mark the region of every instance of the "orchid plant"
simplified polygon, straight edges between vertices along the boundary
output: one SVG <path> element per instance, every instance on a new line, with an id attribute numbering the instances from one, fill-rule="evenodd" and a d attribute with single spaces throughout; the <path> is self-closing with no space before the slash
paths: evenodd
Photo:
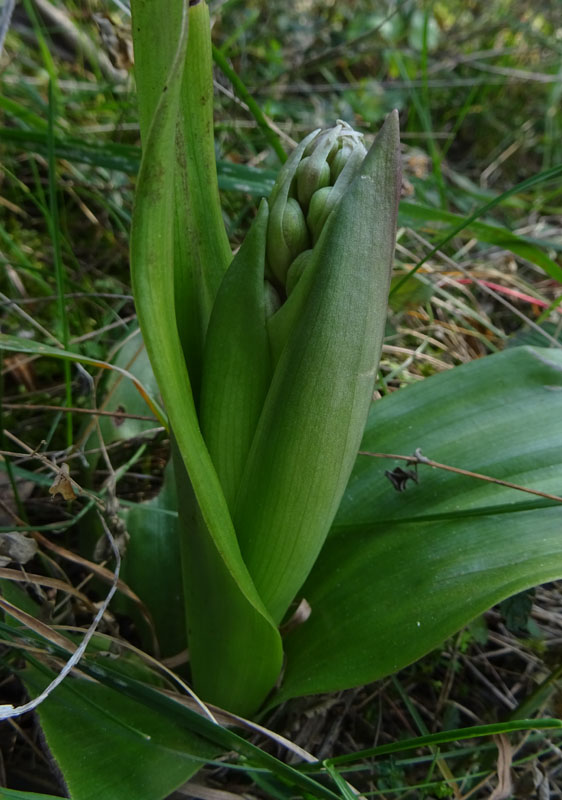
<path id="1" fill-rule="evenodd" d="M 303 138 L 282 168 L 270 198 L 262 202 L 237 256 L 231 257 L 220 209 L 215 169 L 212 127 L 212 61 L 207 4 L 168 1 L 165 23 L 153 25 L 154 4 L 135 0 L 132 5 L 143 154 L 132 234 L 132 277 L 140 325 L 165 406 L 174 443 L 187 634 L 194 687 L 203 698 L 244 714 L 255 713 L 277 686 L 278 698 L 292 694 L 291 683 L 311 691 L 348 685 L 392 671 L 436 644 L 439 636 L 462 625 L 487 604 L 539 578 L 528 559 L 500 560 L 499 572 L 478 591 L 439 550 L 441 584 L 452 570 L 459 582 L 454 604 L 437 614 L 412 610 L 406 626 L 386 611 L 381 622 L 385 652 L 371 656 L 368 669 L 349 669 L 349 647 L 334 648 L 325 625 L 345 628 L 344 608 L 364 622 L 382 616 L 381 604 L 359 588 L 367 579 L 382 588 L 380 571 L 366 555 L 382 536 L 356 531 L 350 540 L 333 534 L 353 497 L 351 517 L 379 524 L 386 514 L 353 490 L 366 461 L 352 473 L 369 412 L 384 328 L 400 186 L 398 114 L 390 114 L 368 152 L 361 136 L 343 122 Z M 318 657 L 336 662 L 325 672 L 349 676 L 330 683 L 291 651 L 305 641 Z M 384 531 L 385 547 L 409 574 L 419 525 L 406 548 L 399 535 Z M 280 629 L 303 597 L 310 607 L 310 618 L 283 640 Z M 417 598 L 423 610 L 437 596 L 434 572 L 425 570 Z M 325 592 L 340 573 L 350 596 L 337 608 Z M 365 563 L 362 575 L 348 575 L 350 558 Z M 453 524 L 455 531 L 467 521 L 460 514 Z M 489 540 L 481 551 L 493 559 Z M 400 597 L 400 615 L 408 604 Z M 408 519 L 406 507 L 397 516 Z"/>
<path id="2" fill-rule="evenodd" d="M 220 211 L 213 154 L 211 58 L 207 7 L 200 1 L 183 14 L 181 3 L 173 4 L 180 36 L 177 52 L 154 108 L 140 116 L 152 122 L 142 128 L 144 146 L 132 235 L 132 278 L 140 326 L 168 415 L 175 446 L 174 462 L 178 485 L 180 533 L 191 670 L 196 691 L 206 699 L 244 714 L 256 712 L 282 673 L 283 649 L 279 627 L 309 574 L 324 543 L 348 481 L 362 437 L 373 392 L 381 348 L 394 245 L 400 178 L 398 113 L 390 115 L 368 153 L 359 134 L 343 122 L 305 137 L 283 166 L 269 200 L 264 200 L 238 253 L 231 259 Z M 132 4 L 140 98 L 149 79 L 142 54 L 155 52 L 143 37 L 154 33 L 142 3 Z"/>
<path id="3" fill-rule="evenodd" d="M 248 717 L 298 695 L 345 689 L 389 675 L 423 655 L 493 604 L 527 587 L 562 576 L 562 541 L 559 534 L 560 454 L 542 420 L 562 417 L 562 358 L 559 348 L 515 348 L 431 378 L 372 403 L 385 325 L 401 183 L 398 113 L 390 113 L 368 150 L 362 136 L 343 121 L 305 136 L 282 166 L 270 197 L 261 202 L 242 245 L 233 256 L 223 222 L 215 167 L 212 60 L 209 14 L 205 0 L 131 0 L 142 152 L 131 238 L 131 273 L 138 319 L 163 406 L 151 399 L 150 406 L 170 433 L 179 522 L 163 557 L 148 556 L 132 536 L 123 567 L 142 564 L 142 579 L 128 581 L 140 598 L 168 597 L 165 614 L 187 620 L 176 650 L 187 640 L 192 687 L 203 701 Z M 84 771 L 58 733 L 54 694 L 39 712 L 49 744 L 74 782 L 73 797 L 91 797 L 81 789 Z M 128 728 L 158 723 L 133 704 L 148 692 L 85 661 L 84 670 L 128 691 L 127 705 L 118 706 Z M 70 352 L 0 336 L 2 348 L 74 358 Z M 380 454 L 419 464 L 419 473 L 391 471 L 392 482 L 385 477 L 385 465 L 372 457 Z M 168 569 L 178 533 L 181 586 L 176 590 Z M 196 759 L 177 773 L 185 778 L 201 765 Z M 433 470 L 448 463 L 461 463 L 467 469 Z M 215 747 L 222 734 L 203 729 Z M 76 736 L 84 726 L 83 717 L 76 715 Z M 312 787 L 295 772 L 295 785 Z M 336 796 L 317 785 L 318 796 Z M 146 798 L 165 796 L 163 786 Z M 179 606 L 168 601 L 180 593 Z"/>

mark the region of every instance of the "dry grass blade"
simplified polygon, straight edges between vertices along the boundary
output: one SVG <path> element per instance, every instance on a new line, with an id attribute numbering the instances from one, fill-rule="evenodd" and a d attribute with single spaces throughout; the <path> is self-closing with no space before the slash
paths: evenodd
<path id="1" fill-rule="evenodd" d="M 37 531 L 31 531 L 30 535 L 40 544 L 68 561 L 83 566 L 103 581 L 112 585 L 116 575 L 102 565 L 94 563 L 71 551 L 52 542 Z M 154 648 L 158 649 L 153 620 L 149 610 L 138 596 L 121 579 L 117 578 L 117 589 L 136 604 L 146 621 L 152 634 Z M 8 436 L 26 451 L 43 462 L 48 468 L 56 473 L 57 478 L 68 479 L 66 471 L 51 462 L 43 455 L 34 451 L 26 444 L 9 432 L 5 431 Z M 106 511 L 104 504 L 96 495 L 84 490 L 73 480 L 69 478 L 73 488 L 93 501 L 99 512 L 102 520 L 101 513 Z M 26 524 L 14 515 L 15 522 L 21 525 Z"/>
<path id="2" fill-rule="evenodd" d="M 121 563 L 121 558 L 116 542 L 103 518 L 99 515 L 100 521 L 111 546 L 115 560 L 115 570 L 112 583 L 108 592 L 100 607 L 78 646 L 74 648 L 71 656 L 56 676 L 41 693 L 28 702 L 16 707 L 11 704 L 0 705 L 0 719 L 9 719 L 19 716 L 35 709 L 44 701 L 78 664 L 104 615 L 107 611 L 111 600 L 117 589 L 117 584 Z M 36 630 L 35 626 L 37 621 L 26 613 L 24 617 L 18 617 L 26 624 Z M 15 609 L 21 615 L 21 610 Z M 60 636 L 56 632 L 54 636 Z M 50 636 L 54 635 L 49 631 Z"/>
<path id="3" fill-rule="evenodd" d="M 213 788 L 206 786 L 196 781 L 190 781 L 176 790 L 176 792 L 189 798 L 197 798 L 200 800 L 253 800 L 254 796 L 247 793 L 240 794 Z"/>
<path id="4" fill-rule="evenodd" d="M 76 647 L 70 640 L 56 632 L 53 628 L 15 606 L 0 596 L 0 606 L 5 612 L 28 628 L 47 640 L 69 652 L 75 653 Z"/>
<path id="5" fill-rule="evenodd" d="M 71 551 L 52 542 L 40 533 L 36 531 L 31 531 L 31 534 L 39 544 L 55 553 L 66 560 L 84 567 L 106 583 L 111 583 L 114 578 L 113 573 L 105 567 L 88 560 Z M 129 588 L 127 584 L 120 579 L 117 580 L 117 589 L 136 604 L 153 631 L 153 625 L 151 616 L 149 611 L 139 597 Z"/>
<path id="6" fill-rule="evenodd" d="M 80 600 L 90 611 L 95 613 L 97 609 L 95 605 L 87 596 L 71 585 L 61 580 L 44 576 L 21 572 L 17 570 L 6 568 L 0 568 L 0 579 L 5 579 L 20 583 L 32 584 L 42 586 L 47 586 L 58 590 L 65 593 L 70 594 Z"/>
<path id="7" fill-rule="evenodd" d="M 64 412 L 71 412 L 74 414 L 84 414 L 92 416 L 105 416 L 117 419 L 130 419 L 157 423 L 159 421 L 153 416 L 130 414 L 126 412 L 116 411 L 106 411 L 98 409 L 93 409 L 41 404 L 15 403 L 2 403 L 4 408 L 12 410 L 18 410 Z"/>

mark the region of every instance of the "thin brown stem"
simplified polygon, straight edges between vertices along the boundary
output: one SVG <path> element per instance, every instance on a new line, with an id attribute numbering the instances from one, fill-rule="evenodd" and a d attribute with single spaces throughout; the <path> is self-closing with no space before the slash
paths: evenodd
<path id="1" fill-rule="evenodd" d="M 379 453 L 367 451 L 359 451 L 359 455 L 364 455 L 372 457 L 406 461 L 410 464 L 416 465 L 421 464 L 477 479 L 489 482 L 509 488 L 528 493 L 558 502 L 562 504 L 562 497 L 532 489 L 524 486 L 489 476 L 444 464 L 437 462 L 423 456 L 419 448 L 417 448 L 414 455 L 408 456 L 395 454 Z"/>
<path id="2" fill-rule="evenodd" d="M 158 421 L 155 417 L 151 416 L 130 414 L 125 412 L 115 411 L 107 411 L 95 409 L 91 409 L 43 404 L 11 403 L 3 403 L 3 407 L 7 409 L 14 410 L 47 411 L 60 411 L 101 416 L 106 416 L 124 419 L 132 419 L 157 423 Z"/>

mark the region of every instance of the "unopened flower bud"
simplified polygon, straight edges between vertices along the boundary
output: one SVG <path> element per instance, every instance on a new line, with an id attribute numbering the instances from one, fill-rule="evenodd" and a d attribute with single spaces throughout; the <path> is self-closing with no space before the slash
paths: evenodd
<path id="1" fill-rule="evenodd" d="M 331 170 L 328 162 L 324 161 L 319 164 L 317 164 L 312 156 L 306 156 L 300 163 L 297 169 L 297 193 L 299 202 L 304 209 L 307 209 L 312 195 L 320 188 L 327 186 L 331 183 Z"/>
<path id="2" fill-rule="evenodd" d="M 343 169 L 349 162 L 351 158 L 355 164 L 362 162 L 367 152 L 362 142 L 362 136 L 353 132 L 355 136 L 348 135 L 342 140 L 339 148 L 331 161 L 331 179 L 330 183 L 335 184 Z"/>
<path id="3" fill-rule="evenodd" d="M 308 247 L 310 238 L 304 213 L 297 199 L 289 196 L 286 200 L 279 198 L 277 202 L 283 204 L 281 220 L 281 225 L 269 225 L 267 237 L 267 257 L 270 268 L 274 276 L 280 283 L 284 284 L 289 266 L 299 253 Z"/>
<path id="4" fill-rule="evenodd" d="M 268 318 L 274 315 L 281 305 L 281 299 L 276 289 L 267 279 L 264 283 L 264 296 L 265 316 Z"/>
<path id="5" fill-rule="evenodd" d="M 308 249 L 300 253 L 300 254 L 291 264 L 287 273 L 286 286 L 287 295 L 290 295 L 310 262 L 313 253 L 312 249 Z"/>
<path id="6" fill-rule="evenodd" d="M 293 271 L 289 287 L 288 282 L 288 272 L 294 260 L 318 240 L 328 217 L 359 171 L 367 152 L 363 144 L 363 137 L 344 122 L 338 121 L 335 126 L 312 134 L 299 145 L 281 170 L 269 202 L 271 211 L 267 237 L 267 260 L 271 276 L 290 294 L 296 283 L 302 266 L 300 262 Z"/>
<path id="7" fill-rule="evenodd" d="M 317 241 L 325 221 L 333 208 L 335 201 L 335 196 L 333 193 L 333 187 L 324 187 L 315 192 L 311 199 L 307 219 L 307 224 L 312 236 L 313 242 Z"/>

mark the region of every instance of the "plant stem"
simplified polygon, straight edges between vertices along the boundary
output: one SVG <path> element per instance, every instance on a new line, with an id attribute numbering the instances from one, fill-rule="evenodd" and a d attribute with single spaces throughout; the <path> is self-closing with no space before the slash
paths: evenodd
<path id="1" fill-rule="evenodd" d="M 402 460 L 415 465 L 422 464 L 447 471 L 485 481 L 535 495 L 562 503 L 562 497 L 532 489 L 527 487 L 482 474 L 455 467 L 437 462 L 423 456 L 420 449 L 416 448 L 414 455 L 409 456 L 394 454 L 389 454 L 366 451 L 359 451 L 358 455 L 364 455 L 372 457 L 398 460 Z"/>

